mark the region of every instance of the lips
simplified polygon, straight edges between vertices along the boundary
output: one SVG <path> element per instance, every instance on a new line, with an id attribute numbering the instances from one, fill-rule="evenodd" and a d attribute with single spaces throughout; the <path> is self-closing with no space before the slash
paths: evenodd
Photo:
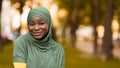
<path id="1" fill-rule="evenodd" d="M 43 33 L 41 32 L 34 32 L 32 33 L 36 36 L 39 36 Z"/>

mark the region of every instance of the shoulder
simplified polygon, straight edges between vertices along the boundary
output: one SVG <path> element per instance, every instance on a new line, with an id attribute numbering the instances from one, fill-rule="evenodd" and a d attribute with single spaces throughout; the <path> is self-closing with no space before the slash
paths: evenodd
<path id="1" fill-rule="evenodd" d="M 26 35 L 22 35 L 18 37 L 14 42 L 14 51 L 18 51 L 18 50 L 22 51 L 27 48 L 26 41 Z"/>
<path id="2" fill-rule="evenodd" d="M 26 35 L 21 35 L 14 41 L 14 45 L 17 45 L 20 44 L 18 45 L 23 44 L 26 42 L 24 41 L 27 41 Z"/>
<path id="3" fill-rule="evenodd" d="M 53 42 L 56 44 L 57 48 L 57 50 L 59 50 L 63 52 L 64 52 L 64 50 L 63 46 L 59 43 L 55 41 Z"/>
<path id="4" fill-rule="evenodd" d="M 23 40 L 24 36 L 23 38 L 24 35 L 20 35 L 15 41 L 16 42 L 22 40 Z"/>

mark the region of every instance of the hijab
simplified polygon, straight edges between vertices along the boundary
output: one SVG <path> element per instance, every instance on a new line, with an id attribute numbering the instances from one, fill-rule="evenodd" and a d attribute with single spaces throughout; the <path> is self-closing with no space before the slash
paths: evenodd
<path id="1" fill-rule="evenodd" d="M 53 47 L 52 46 L 51 44 L 54 42 L 51 36 L 52 36 L 51 33 L 51 31 L 52 23 L 49 11 L 45 8 L 40 6 L 38 7 L 36 7 L 31 10 L 28 15 L 27 22 L 28 25 L 29 23 L 29 22 L 32 18 L 39 17 L 46 21 L 48 23 L 49 27 L 49 28 L 48 32 L 45 38 L 44 36 L 44 39 L 40 40 L 35 39 L 29 32 L 28 35 L 27 35 L 30 40 L 34 43 L 38 44 L 38 47 L 42 49 L 47 50 Z"/>

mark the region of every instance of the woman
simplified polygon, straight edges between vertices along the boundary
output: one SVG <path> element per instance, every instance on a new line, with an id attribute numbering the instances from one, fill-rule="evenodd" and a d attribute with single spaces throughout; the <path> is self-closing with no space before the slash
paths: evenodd
<path id="1" fill-rule="evenodd" d="M 28 23 L 27 23 L 29 31 L 30 32 L 25 35 L 23 35 L 17 38 L 14 43 L 14 48 L 13 55 L 14 67 L 17 68 L 64 68 L 64 50 L 61 45 L 54 41 L 51 36 L 51 32 L 52 24 L 50 14 L 48 10 L 43 7 L 36 7 L 34 8 L 29 12 L 27 20 Z"/>

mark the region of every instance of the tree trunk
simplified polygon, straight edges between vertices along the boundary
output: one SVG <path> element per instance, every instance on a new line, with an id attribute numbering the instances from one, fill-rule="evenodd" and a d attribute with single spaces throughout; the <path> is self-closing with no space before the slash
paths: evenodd
<path id="1" fill-rule="evenodd" d="M 66 36 L 65 37 L 66 32 L 65 31 L 67 26 L 67 22 L 66 21 L 64 27 L 63 25 L 62 37 L 62 44 L 63 44 L 67 43 L 65 42 Z"/>
<path id="2" fill-rule="evenodd" d="M 24 0 L 19 0 L 20 4 L 20 8 L 19 9 L 21 15 L 23 11 L 23 7 L 25 2 Z M 21 23 L 20 26 L 18 30 L 18 37 L 20 35 L 21 27 Z"/>
<path id="3" fill-rule="evenodd" d="M 104 22 L 105 31 L 103 39 L 102 50 L 101 60 L 102 59 L 104 61 L 112 59 L 112 50 L 113 46 L 112 41 L 112 31 L 111 27 L 113 14 L 113 8 L 114 0 L 108 0 L 107 7 L 107 11 L 106 15 L 107 13 L 106 17 L 105 24 Z"/>
<path id="4" fill-rule="evenodd" d="M 70 13 L 68 13 L 68 16 L 64 18 L 63 24 L 64 23 L 62 31 L 62 44 L 66 44 L 66 32 L 67 34 L 66 29 L 70 24 L 71 21 L 72 23 L 71 18 L 72 14 Z"/>
<path id="5" fill-rule="evenodd" d="M 73 15 L 74 16 L 73 19 L 73 24 L 71 28 L 71 42 L 72 46 L 75 46 L 76 38 L 76 30 L 78 29 L 80 20 L 80 0 L 76 0 L 75 3 L 75 7 Z"/>
<path id="6" fill-rule="evenodd" d="M 98 48 L 97 39 L 98 35 L 96 29 L 97 25 L 98 26 L 99 21 L 99 17 L 100 11 L 99 13 L 100 9 L 100 1 L 98 0 L 94 0 L 94 55 L 97 55 L 98 53 Z"/>
<path id="7" fill-rule="evenodd" d="M 2 5 L 2 0 L 0 0 L 0 53 L 2 50 L 2 42 L 1 31 L 1 17 Z"/>

